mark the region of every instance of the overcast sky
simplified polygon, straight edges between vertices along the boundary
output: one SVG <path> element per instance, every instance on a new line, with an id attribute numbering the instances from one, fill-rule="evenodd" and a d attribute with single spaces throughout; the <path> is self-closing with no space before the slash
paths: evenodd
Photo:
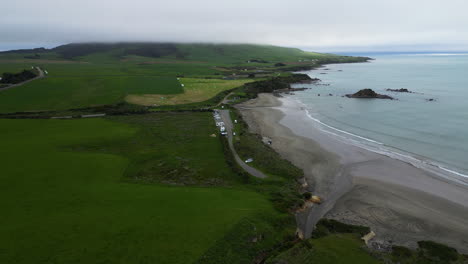
<path id="1" fill-rule="evenodd" d="M 251 0 L 173 0 L 169 1 L 153 0 L 13 0 L 1 2 L 0 11 L 0 49 L 23 48 L 41 46 L 49 47 L 70 42 L 111 41 L 154 41 L 258 43 L 300 47 L 308 50 L 327 51 L 348 51 L 437 50 L 441 51 L 456 50 L 461 51 L 468 50 L 468 0 Z"/>

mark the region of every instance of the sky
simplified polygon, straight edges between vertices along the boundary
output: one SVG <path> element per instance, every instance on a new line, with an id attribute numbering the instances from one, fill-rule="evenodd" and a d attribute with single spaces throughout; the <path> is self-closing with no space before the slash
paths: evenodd
<path id="1" fill-rule="evenodd" d="M 464 0 L 267 0 L 175 0 L 168 1 L 150 0 L 15 0 L 1 3 L 0 30 L 0 50 L 20 48 L 49 47 L 75 42 L 108 42 L 131 41 L 183 42 L 238 43 L 250 43 L 280 45 L 324 52 L 401 51 L 468 51 L 468 1 Z"/>

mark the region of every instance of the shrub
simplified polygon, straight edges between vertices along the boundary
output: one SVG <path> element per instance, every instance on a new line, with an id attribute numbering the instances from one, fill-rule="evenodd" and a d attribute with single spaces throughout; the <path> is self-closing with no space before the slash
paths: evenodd
<path id="1" fill-rule="evenodd" d="M 458 259 L 458 254 L 457 250 L 448 246 L 431 241 L 418 241 L 418 245 L 420 250 L 420 253 L 424 256 L 430 259 L 434 260 L 445 261 L 443 262 L 449 263 L 450 261 L 454 261 Z"/>
<path id="2" fill-rule="evenodd" d="M 312 193 L 308 192 L 307 192 L 303 194 L 304 199 L 306 200 L 310 200 L 312 197 Z"/>
<path id="3" fill-rule="evenodd" d="M 37 75 L 37 74 L 30 70 L 23 70 L 22 72 L 14 74 L 15 73 L 3 73 L 2 78 L 0 81 L 0 83 L 6 83 L 15 84 L 20 83 L 27 80 L 35 78 Z"/>
<path id="4" fill-rule="evenodd" d="M 405 247 L 401 246 L 392 246 L 392 255 L 396 257 L 403 258 L 408 258 L 412 256 L 412 251 L 409 249 Z"/>
<path id="5" fill-rule="evenodd" d="M 330 234 L 329 230 L 324 226 L 322 225 L 317 225 L 313 232 L 311 236 L 311 238 L 315 238 L 313 239 L 324 237 Z"/>
<path id="6" fill-rule="evenodd" d="M 317 224 L 317 229 L 320 225 L 321 226 L 325 227 L 329 232 L 330 233 L 357 233 L 361 235 L 362 236 L 370 232 L 370 228 L 365 226 L 347 224 L 331 219 L 321 219 Z"/>

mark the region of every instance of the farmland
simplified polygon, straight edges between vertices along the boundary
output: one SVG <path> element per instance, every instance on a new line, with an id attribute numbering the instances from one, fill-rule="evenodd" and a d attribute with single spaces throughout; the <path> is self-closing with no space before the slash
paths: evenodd
<path id="1" fill-rule="evenodd" d="M 154 93 L 165 94 L 178 93 L 183 92 L 175 77 L 141 76 L 106 76 L 102 77 L 96 76 L 85 76 L 83 77 L 50 77 L 32 82 L 26 84 L 20 87 L 1 92 L 0 95 L 1 112 L 39 111 L 50 110 L 61 110 L 107 104 L 113 104 L 123 100 L 126 94 L 141 94 Z"/>
<path id="2" fill-rule="evenodd" d="M 223 90 L 242 84 L 242 77 L 229 81 L 220 78 L 232 74 L 241 73 L 245 75 L 259 71 L 266 75 L 275 73 L 279 70 L 274 65 L 278 62 L 295 62 L 304 60 L 305 66 L 317 65 L 316 60 L 351 60 L 350 58 L 302 51 L 295 49 L 270 46 L 246 45 L 180 44 L 123 43 L 119 44 L 74 44 L 61 46 L 54 49 L 42 51 L 38 53 L 25 51 L 18 53 L 10 52 L 0 53 L 0 72 L 16 72 L 36 66 L 48 71 L 47 77 L 7 91 L 0 91 L 0 113 L 32 111 L 61 110 L 119 103 L 126 100 L 144 105 L 157 104 L 174 104 L 207 100 Z M 186 77 L 188 84 L 185 92 L 176 81 L 176 77 Z M 198 79 L 213 78 L 217 81 L 212 81 L 193 80 Z M 166 100 L 159 100 L 169 94 L 181 96 L 171 96 Z M 248 70 L 239 73 L 240 69 Z"/>
<path id="3" fill-rule="evenodd" d="M 250 134 L 242 120 L 236 126 L 239 135 L 236 147 L 242 156 L 251 155 L 257 160 L 258 168 L 271 176 L 266 179 L 256 179 L 248 175 L 236 164 L 224 138 L 220 137 L 211 114 L 205 110 L 216 105 L 235 88 L 234 95 L 247 99 L 243 84 L 290 74 L 288 66 L 316 67 L 320 60 L 354 62 L 355 58 L 306 52 L 296 49 L 258 45 L 139 43 L 91 44 L 65 45 L 50 49 L 0 53 L 0 72 L 20 72 L 33 66 L 47 71 L 46 77 L 0 92 L 0 112 L 5 119 L 0 119 L 0 156 L 2 160 L 0 179 L 0 263 L 248 263 L 255 259 L 277 255 L 293 246 L 296 226 L 291 212 L 303 203 L 303 198 L 298 191 L 296 179 L 302 176 L 302 172 L 259 141 L 258 136 Z M 83 113 L 103 113 L 109 114 L 106 118 L 57 120 L 45 119 L 57 115 L 77 117 Z"/>
<path id="4" fill-rule="evenodd" d="M 238 87 L 240 87 L 246 83 L 254 81 L 250 79 L 231 80 L 209 79 L 181 78 L 180 83 L 184 85 L 182 93 L 176 94 L 131 94 L 126 97 L 126 101 L 131 103 L 150 106 L 153 105 L 169 105 L 186 104 L 200 102 L 210 99 L 220 92 Z"/>
<path id="5" fill-rule="evenodd" d="M 207 123 L 212 122 L 209 114 L 188 115 L 152 114 L 151 117 L 126 117 L 113 120 L 94 119 L 84 120 L 0 120 L 1 132 L 0 152 L 3 160 L 1 179 L 2 189 L 0 202 L 3 212 L 0 222 L 0 263 L 104 263 L 187 263 L 195 260 L 239 220 L 260 211 L 275 214 L 268 200 L 263 196 L 236 184 L 235 174 L 225 165 L 219 140 L 208 136 L 213 127 L 206 127 Z M 173 181 L 180 179 L 206 181 L 218 179 L 239 187 L 223 188 L 186 187 L 174 185 L 147 184 L 161 177 L 168 177 L 165 172 L 180 168 L 181 158 L 185 163 L 186 170 L 174 175 Z M 180 127 L 188 119 L 192 120 L 187 129 L 200 129 L 199 133 L 189 133 Z M 156 127 L 144 127 L 143 123 L 157 123 Z M 165 163 L 161 168 L 153 165 Z M 159 126 L 168 128 L 164 132 Z"/>

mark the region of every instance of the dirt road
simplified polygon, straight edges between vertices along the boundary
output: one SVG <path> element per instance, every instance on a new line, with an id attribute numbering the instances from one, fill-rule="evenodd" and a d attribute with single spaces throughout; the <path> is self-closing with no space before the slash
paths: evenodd
<path id="1" fill-rule="evenodd" d="M 233 132 L 232 134 L 233 126 L 232 121 L 229 112 L 229 110 L 219 110 L 220 116 L 225 125 L 226 130 L 228 139 L 229 147 L 231 150 L 234 156 L 237 163 L 246 171 L 253 176 L 259 178 L 264 178 L 268 177 L 265 174 L 258 170 L 246 164 L 238 155 L 233 145 Z"/>
<path id="2" fill-rule="evenodd" d="M 20 83 L 10 85 L 6 87 L 0 88 L 0 91 L 2 91 L 10 89 L 30 82 L 35 80 L 40 79 L 45 77 L 43 70 L 38 67 L 35 67 L 39 73 L 39 75 L 32 79 L 30 79 Z"/>

